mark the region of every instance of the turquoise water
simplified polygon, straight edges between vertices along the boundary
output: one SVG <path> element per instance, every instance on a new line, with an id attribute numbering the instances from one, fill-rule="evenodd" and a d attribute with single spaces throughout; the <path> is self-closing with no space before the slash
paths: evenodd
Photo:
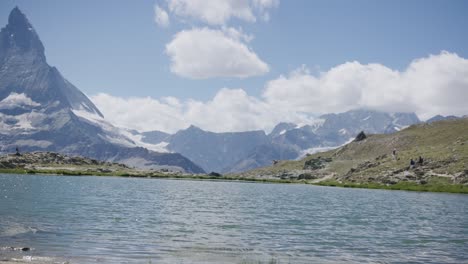
<path id="1" fill-rule="evenodd" d="M 72 263 L 468 263 L 468 195 L 337 188 L 305 185 L 146 179 L 99 177 L 34 176 L 28 175 L 0 175 L 0 259 L 17 258 L 54 261 L 68 261 Z M 30 252 L 13 251 L 7 247 L 32 247 Z"/>

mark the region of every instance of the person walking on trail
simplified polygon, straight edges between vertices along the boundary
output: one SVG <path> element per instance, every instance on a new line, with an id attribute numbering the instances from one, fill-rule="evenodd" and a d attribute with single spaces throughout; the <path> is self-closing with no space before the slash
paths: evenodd
<path id="1" fill-rule="evenodd" d="M 392 152 L 392 155 L 395 160 L 397 160 L 397 153 L 395 147 Z"/>
<path id="2" fill-rule="evenodd" d="M 418 165 L 422 166 L 423 164 L 423 159 L 420 155 L 418 161 Z"/>
<path id="3" fill-rule="evenodd" d="M 415 162 L 412 158 L 410 161 L 410 169 L 413 169 L 415 165 Z"/>

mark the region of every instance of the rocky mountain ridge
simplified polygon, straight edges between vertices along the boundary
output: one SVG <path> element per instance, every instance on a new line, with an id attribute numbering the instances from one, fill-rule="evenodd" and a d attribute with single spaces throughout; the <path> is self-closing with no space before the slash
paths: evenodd
<path id="1" fill-rule="evenodd" d="M 195 126 L 191 126 L 172 135 L 158 131 L 141 133 L 143 142 L 150 144 L 164 144 L 167 150 L 180 153 L 194 161 L 207 171 L 215 171 L 225 173 L 235 173 L 269 165 L 275 160 L 291 160 L 299 158 L 308 153 L 312 154 L 318 151 L 323 151 L 343 145 L 363 130 L 367 133 L 393 133 L 410 125 L 421 122 L 414 113 L 388 113 L 358 109 L 342 113 L 322 115 L 318 118 L 316 123 L 308 125 L 299 125 L 291 123 L 279 123 L 268 135 L 263 131 L 231 132 L 227 133 L 216 133 L 203 130 Z"/>

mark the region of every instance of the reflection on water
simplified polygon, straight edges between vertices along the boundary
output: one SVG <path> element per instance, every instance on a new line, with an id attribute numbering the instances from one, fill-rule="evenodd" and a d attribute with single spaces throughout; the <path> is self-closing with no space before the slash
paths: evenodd
<path id="1" fill-rule="evenodd" d="M 468 195 L 461 195 L 334 188 L 299 185 L 144 179 L 98 177 L 79 177 L 0 175 L 0 248 L 0 256 L 5 258 L 31 256 L 36 257 L 51 257 L 68 260 L 72 263 L 195 263 L 294 263 L 405 262 L 428 263 L 467 262 L 468 234 Z M 31 251 L 8 250 L 9 247 L 29 247 Z"/>

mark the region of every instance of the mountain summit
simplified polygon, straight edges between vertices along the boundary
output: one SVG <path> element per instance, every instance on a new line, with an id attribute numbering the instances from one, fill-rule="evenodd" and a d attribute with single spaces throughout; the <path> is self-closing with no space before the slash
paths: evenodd
<path id="1" fill-rule="evenodd" d="M 35 55 L 35 59 L 45 60 L 44 47 L 37 34 L 25 15 L 21 12 L 19 8 L 15 7 L 11 12 L 8 19 L 8 23 L 6 27 L 2 29 L 0 36 L 0 61 L 4 59 L 9 55 L 13 55 L 17 53 L 32 53 Z"/>
<path id="2" fill-rule="evenodd" d="M 93 103 L 80 91 L 63 77 L 57 69 L 48 65 L 44 53 L 44 47 L 37 34 L 28 20 L 17 6 L 10 13 L 8 23 L 0 32 L 0 99 L 6 98 L 13 93 L 24 95 L 47 109 L 47 112 L 54 112 L 62 109 L 69 108 L 77 110 L 84 110 L 90 113 L 103 117 L 101 113 Z"/>
<path id="3" fill-rule="evenodd" d="M 56 68 L 48 65 L 45 57 L 43 45 L 34 29 L 26 17 L 16 6 L 11 12 L 7 24 L 0 32 L 0 152 L 11 152 L 16 146 L 25 151 L 52 151 L 75 155 L 79 155 L 100 160 L 120 162 L 132 166 L 147 168 L 169 167 L 190 172 L 203 172 L 202 169 L 180 154 L 172 153 L 157 153 L 144 148 L 139 143 L 132 139 L 132 135 L 114 126 L 106 121 L 97 107 L 77 88 L 65 79 Z"/>

